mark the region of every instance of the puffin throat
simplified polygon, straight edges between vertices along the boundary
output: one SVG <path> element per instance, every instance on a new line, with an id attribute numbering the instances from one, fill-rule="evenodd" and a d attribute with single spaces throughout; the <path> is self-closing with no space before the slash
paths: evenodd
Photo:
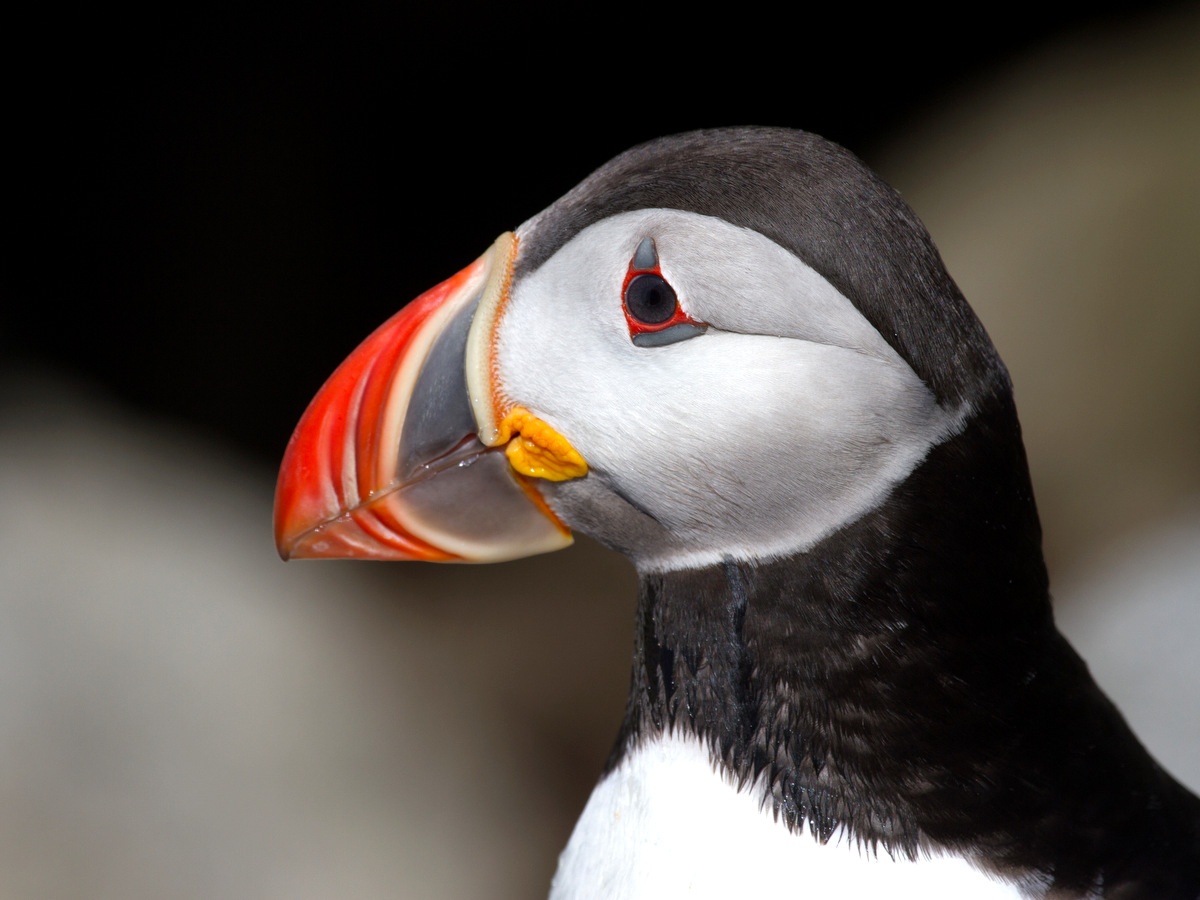
<path id="1" fill-rule="evenodd" d="M 925 462 L 880 506 L 804 553 L 642 575 L 631 689 L 622 731 L 608 764 L 610 771 L 642 743 L 672 732 L 695 736 L 708 746 L 715 766 L 740 789 L 756 791 L 763 807 L 795 831 L 805 827 L 821 841 L 843 832 L 855 843 L 911 858 L 943 848 L 960 853 L 999 875 L 1030 886 L 1034 896 L 1085 896 L 1096 884 L 1156 886 L 1165 872 L 1185 871 L 1183 831 L 1200 847 L 1200 804 L 1152 761 L 1054 626 L 1036 510 L 1010 396 L 993 396 L 961 433 L 933 449 Z M 1128 854 L 1128 835 L 1162 853 Z M 1046 810 L 1045 796 L 1056 796 L 1055 808 Z"/>
<path id="2" fill-rule="evenodd" d="M 941 833 L 933 809 L 988 777 L 971 764 L 1011 745 L 1025 674 L 1037 669 L 1052 627 L 1038 522 L 1019 441 L 1007 441 L 980 416 L 932 453 L 882 504 L 805 552 L 766 561 L 727 560 L 719 565 L 642 573 L 631 690 L 622 732 L 608 764 L 611 770 L 640 742 L 673 732 L 695 735 L 710 748 L 714 761 L 740 788 L 759 791 L 764 805 L 794 829 L 807 828 L 823 842 L 843 827 L 858 841 L 914 857 Z M 995 480 L 972 479 L 975 464 L 1011 474 L 996 497 Z M 979 513 L 999 503 L 1007 508 L 1001 520 Z"/>

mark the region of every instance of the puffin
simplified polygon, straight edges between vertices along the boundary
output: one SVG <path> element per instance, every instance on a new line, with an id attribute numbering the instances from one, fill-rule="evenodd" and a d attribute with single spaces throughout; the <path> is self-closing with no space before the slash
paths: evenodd
<path id="1" fill-rule="evenodd" d="M 613 748 L 562 854 L 548 891 L 552 900 L 766 897 L 1195 900 L 1200 897 L 1200 800 L 1153 760 L 1055 625 L 1038 517 L 1009 374 L 923 225 L 898 193 L 848 150 L 811 132 L 775 127 L 726 127 L 664 136 L 622 152 L 450 278 L 404 306 L 348 356 L 311 401 L 286 447 L 276 488 L 275 537 L 281 557 L 489 563 L 557 550 L 577 531 L 628 557 L 639 575 L 629 695 Z"/>

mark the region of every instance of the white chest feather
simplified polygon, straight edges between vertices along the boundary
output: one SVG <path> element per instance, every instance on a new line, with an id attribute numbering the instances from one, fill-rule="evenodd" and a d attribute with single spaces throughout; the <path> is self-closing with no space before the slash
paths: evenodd
<path id="1" fill-rule="evenodd" d="M 893 859 L 861 850 L 841 834 L 823 846 L 806 833 L 794 834 L 760 808 L 756 795 L 738 791 L 715 772 L 706 751 L 695 739 L 666 738 L 632 754 L 596 787 L 559 861 L 550 900 L 669 900 L 673 898 L 814 898 L 911 900 L 1012 900 L 1021 896 L 1015 887 L 990 878 L 961 858 L 941 856 L 914 861 Z"/>

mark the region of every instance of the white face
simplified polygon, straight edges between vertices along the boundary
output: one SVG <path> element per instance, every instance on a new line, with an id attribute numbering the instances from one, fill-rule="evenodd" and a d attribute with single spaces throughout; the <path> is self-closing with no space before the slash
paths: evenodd
<path id="1" fill-rule="evenodd" d="M 527 408 L 562 433 L 587 460 L 591 472 L 577 481 L 540 485 L 548 501 L 565 522 L 629 555 L 641 570 L 668 569 L 735 559 L 766 558 L 804 549 L 882 502 L 891 488 L 915 468 L 930 448 L 960 428 L 964 411 L 945 411 L 913 371 L 841 293 L 810 267 L 763 235 L 710 217 L 672 210 L 647 210 L 616 215 L 582 231 L 534 273 L 515 285 L 497 329 L 497 382 L 506 399 Z M 622 286 L 637 246 L 647 236 L 655 242 L 662 276 L 672 285 L 687 316 L 709 325 L 706 333 L 664 346 L 644 347 L 633 344 L 622 304 Z M 518 238 L 536 225 L 535 219 L 518 230 Z"/>

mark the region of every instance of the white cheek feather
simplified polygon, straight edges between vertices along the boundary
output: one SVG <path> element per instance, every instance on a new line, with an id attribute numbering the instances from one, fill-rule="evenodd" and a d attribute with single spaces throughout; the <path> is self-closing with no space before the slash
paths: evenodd
<path id="1" fill-rule="evenodd" d="M 939 443 L 960 429 L 966 411 L 941 409 L 927 387 L 842 294 L 802 261 L 759 234 L 696 214 L 660 210 L 618 215 L 584 230 L 515 288 L 498 332 L 501 383 L 506 396 L 539 414 L 568 438 L 593 468 L 590 477 L 630 499 L 664 528 L 667 536 L 657 542 L 622 548 L 643 571 L 710 564 L 725 558 L 767 558 L 802 550 L 873 508 Z M 620 286 L 635 246 L 647 234 L 656 238 L 662 268 L 690 315 L 711 325 L 707 334 L 664 347 L 634 347 L 621 308 Z"/>
<path id="2" fill-rule="evenodd" d="M 792 833 L 763 808 L 757 790 L 739 791 L 718 775 L 705 748 L 695 738 L 665 737 L 634 751 L 596 787 L 559 861 L 550 896 L 551 900 L 631 900 L 765 898 L 813 898 L 913 900 L 1014 900 L 1021 896 L 1016 887 L 988 876 L 961 858 L 941 854 L 912 861 L 861 848 L 840 833 L 822 845 L 806 831 Z"/>

